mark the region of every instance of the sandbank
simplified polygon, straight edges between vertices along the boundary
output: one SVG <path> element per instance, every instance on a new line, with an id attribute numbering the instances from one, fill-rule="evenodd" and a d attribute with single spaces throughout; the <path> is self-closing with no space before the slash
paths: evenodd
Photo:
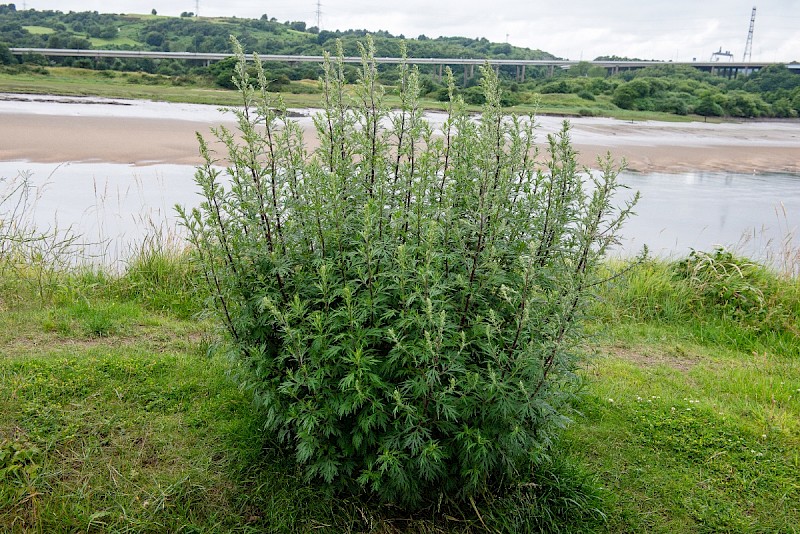
<path id="1" fill-rule="evenodd" d="M 629 170 L 643 172 L 722 171 L 756 173 L 777 172 L 800 173 L 800 121 L 748 121 L 736 123 L 672 123 L 651 121 L 633 122 L 599 118 L 570 119 L 573 143 L 582 164 L 596 168 L 596 158 L 610 152 L 615 159 L 625 159 Z M 210 128 L 222 124 L 232 127 L 230 115 L 208 116 L 199 113 L 173 114 L 169 116 L 122 116 L 54 111 L 31 112 L 29 106 L 13 107 L 0 108 L 0 161 L 65 162 L 103 162 L 139 165 L 158 164 L 177 164 L 196 165 L 200 163 L 196 131 L 211 139 Z M 554 117 L 539 117 L 541 150 L 546 149 L 546 135 L 559 129 L 562 119 Z M 317 144 L 310 115 L 299 119 L 308 149 L 312 151 Z M 222 146 L 211 144 L 223 156 Z M 442 117 L 433 115 L 434 123 Z"/>

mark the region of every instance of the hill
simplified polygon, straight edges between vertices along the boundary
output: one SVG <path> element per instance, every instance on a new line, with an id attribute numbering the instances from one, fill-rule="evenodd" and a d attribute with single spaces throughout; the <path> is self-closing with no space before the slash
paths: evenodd
<path id="1" fill-rule="evenodd" d="M 293 21 L 280 22 L 263 14 L 260 19 L 226 18 L 206 18 L 190 16 L 172 17 L 154 15 L 104 14 L 94 12 L 64 13 L 56 11 L 17 10 L 13 4 L 0 5 L 0 40 L 18 47 L 135 49 L 146 50 L 201 52 L 230 52 L 229 36 L 236 36 L 246 50 L 263 54 L 295 54 L 320 55 L 324 51 L 333 52 L 336 39 L 342 40 L 346 54 L 358 54 L 357 41 L 370 32 L 375 41 L 377 56 L 396 56 L 400 54 L 400 42 L 406 41 L 410 57 L 437 57 L 555 59 L 553 55 L 546 52 L 513 46 L 507 43 L 493 43 L 484 38 L 448 37 L 427 38 L 424 34 L 412 39 L 382 31 L 373 32 L 368 30 L 322 31 L 315 27 L 307 27 L 305 22 Z"/>
<path id="2" fill-rule="evenodd" d="M 17 58 L 9 53 L 8 47 L 153 50 L 177 52 L 230 52 L 230 35 L 235 36 L 250 54 L 321 55 L 324 51 L 333 52 L 340 41 L 346 55 L 359 55 L 358 43 L 369 33 L 374 38 L 376 56 L 399 56 L 404 44 L 409 57 L 543 60 L 558 58 L 544 51 L 491 42 L 484 38 L 407 36 L 363 29 L 322 31 L 301 21 L 279 21 L 265 14 L 256 20 L 231 17 L 203 18 L 186 12 L 179 17 L 133 14 L 20 10 L 13 4 L 0 4 L 0 73 L 18 74 Z M 682 116 L 755 118 L 761 117 L 796 118 L 800 112 L 800 77 L 781 65 L 731 79 L 700 72 L 691 67 L 659 66 L 614 74 L 586 62 L 565 71 L 550 72 L 544 67 L 528 68 L 522 80 L 513 65 L 499 68 L 504 89 L 503 104 L 530 111 L 570 115 L 601 115 L 629 119 L 667 119 Z M 70 67 L 107 71 L 134 71 L 160 75 L 136 83 L 231 88 L 232 61 L 209 64 L 180 60 L 56 58 L 33 57 L 21 58 L 27 64 Z M 296 82 L 319 79 L 321 66 L 310 63 L 295 64 L 273 63 L 267 67 L 275 91 L 304 94 L 316 92 L 314 84 Z M 422 91 L 430 107 L 449 98 L 437 65 L 422 65 Z M 468 104 L 481 105 L 480 74 L 462 66 L 452 66 L 458 89 Z M 397 83 L 397 69 L 388 65 L 379 67 L 381 82 L 390 87 Z M 348 79 L 356 80 L 356 67 L 348 67 Z M 19 90 L 20 84 L 0 87 L 1 90 Z"/>

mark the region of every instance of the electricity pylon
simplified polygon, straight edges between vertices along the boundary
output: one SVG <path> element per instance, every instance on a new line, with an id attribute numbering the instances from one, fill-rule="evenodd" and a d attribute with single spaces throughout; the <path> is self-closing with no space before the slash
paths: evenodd
<path id="1" fill-rule="evenodd" d="M 754 5 L 752 11 L 749 29 L 744 52 L 743 58 L 743 62 L 747 62 L 751 61 L 752 53 L 752 45 L 754 29 L 754 25 L 756 14 L 756 8 Z"/>

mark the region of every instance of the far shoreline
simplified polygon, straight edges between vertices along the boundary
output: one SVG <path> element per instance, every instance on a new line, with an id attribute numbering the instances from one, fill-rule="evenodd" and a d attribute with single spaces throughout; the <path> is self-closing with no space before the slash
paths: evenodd
<path id="1" fill-rule="evenodd" d="M 8 101 L 0 111 L 0 160 L 45 163 L 78 162 L 100 162 L 139 165 L 164 164 L 197 165 L 203 162 L 198 153 L 197 132 L 211 140 L 210 128 L 222 124 L 233 127 L 230 117 L 197 115 L 192 113 L 145 116 L 114 116 L 113 106 L 128 109 L 150 101 L 125 100 L 125 107 L 111 99 L 87 97 L 91 100 L 53 95 L 35 95 L 34 99 L 54 109 L 40 109 L 24 95 L 16 95 L 20 101 Z M 572 141 L 581 165 L 596 169 L 597 158 L 610 153 L 616 161 L 626 160 L 629 171 L 644 173 L 679 173 L 695 171 L 715 172 L 800 174 L 800 120 L 779 121 L 693 122 L 626 121 L 604 118 L 574 118 L 540 115 L 539 150 L 546 150 L 546 134 L 558 131 L 563 120 L 570 120 Z M 65 99 L 109 107 L 108 114 L 88 113 L 89 106 L 79 109 L 59 107 L 59 102 Z M 300 120 L 307 149 L 311 151 L 318 145 L 311 119 L 303 116 Z M 220 157 L 224 156 L 223 147 L 212 143 Z M 170 104 L 156 103 L 162 107 Z"/>

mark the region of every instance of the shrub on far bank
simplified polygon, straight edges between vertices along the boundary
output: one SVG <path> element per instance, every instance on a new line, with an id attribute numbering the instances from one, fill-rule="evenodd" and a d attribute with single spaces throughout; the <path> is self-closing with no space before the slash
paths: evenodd
<path id="1" fill-rule="evenodd" d="M 787 354 L 800 355 L 800 280 L 789 273 L 782 274 L 751 260 L 739 256 L 721 247 L 710 252 L 693 251 L 684 259 L 674 261 L 651 259 L 638 264 L 605 288 L 594 310 L 605 322 L 655 322 L 688 328 L 701 341 L 719 343 L 747 351 L 754 351 L 769 347 Z"/>

